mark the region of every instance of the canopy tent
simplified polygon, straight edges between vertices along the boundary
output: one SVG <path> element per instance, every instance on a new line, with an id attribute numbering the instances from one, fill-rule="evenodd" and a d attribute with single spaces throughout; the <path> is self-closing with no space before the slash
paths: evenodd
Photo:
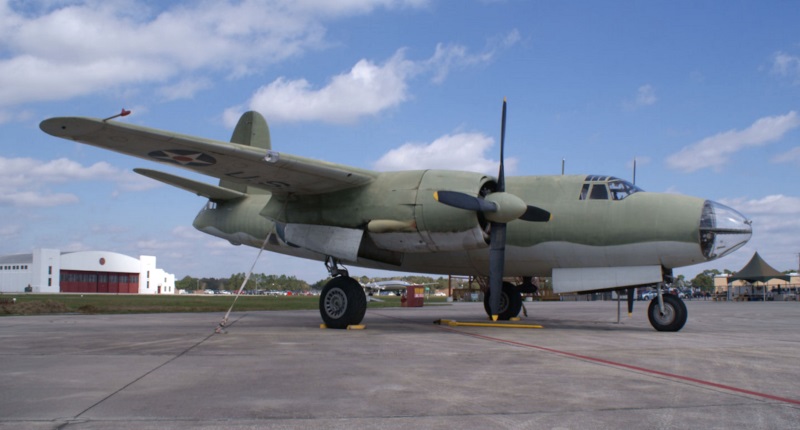
<path id="1" fill-rule="evenodd" d="M 756 251 L 749 262 L 739 271 L 728 279 L 729 282 L 740 280 L 746 281 L 751 283 L 758 282 L 766 282 L 771 279 L 780 279 L 789 282 L 790 280 L 790 276 L 779 272 L 764 261 Z"/>
<path id="2" fill-rule="evenodd" d="M 789 282 L 791 276 L 779 272 L 764 261 L 756 251 L 750 261 L 739 271 L 734 275 L 728 278 L 729 283 L 739 280 L 745 281 L 751 284 L 758 282 L 765 283 L 771 279 L 780 279 Z M 766 300 L 766 285 L 763 288 L 763 300 Z M 729 293 L 730 296 L 730 288 Z"/>

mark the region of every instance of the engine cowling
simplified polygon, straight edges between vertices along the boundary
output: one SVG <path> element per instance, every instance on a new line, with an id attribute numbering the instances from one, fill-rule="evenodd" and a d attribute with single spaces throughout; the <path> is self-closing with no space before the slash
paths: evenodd
<path id="1" fill-rule="evenodd" d="M 494 184 L 491 177 L 477 173 L 437 170 L 424 171 L 416 189 L 413 207 L 413 220 L 372 219 L 368 225 L 367 233 L 378 248 L 401 252 L 422 252 L 460 250 L 484 248 L 488 246 L 488 236 L 486 230 L 486 222 L 481 215 L 471 211 L 455 208 L 440 203 L 433 197 L 436 191 L 442 189 L 458 191 L 477 196 L 490 190 Z"/>

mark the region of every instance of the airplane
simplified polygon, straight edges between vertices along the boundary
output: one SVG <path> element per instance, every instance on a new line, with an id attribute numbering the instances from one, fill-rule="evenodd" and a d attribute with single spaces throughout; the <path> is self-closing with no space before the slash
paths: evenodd
<path id="1" fill-rule="evenodd" d="M 752 236 L 751 221 L 732 208 L 710 200 L 682 195 L 646 192 L 626 180 L 604 175 L 577 175 L 504 177 L 504 152 L 507 104 L 504 98 L 502 110 L 499 171 L 497 177 L 474 172 L 435 169 L 379 172 L 273 151 L 267 121 L 255 111 L 243 113 L 229 143 L 114 121 L 129 111 L 108 118 L 58 117 L 42 120 L 39 128 L 50 135 L 185 169 L 219 179 L 219 186 L 151 169 L 135 168 L 137 173 L 207 198 L 192 225 L 201 231 L 233 243 L 323 262 L 332 279 L 323 288 L 318 306 L 325 326 L 339 329 L 362 323 L 367 307 L 366 295 L 359 282 L 350 276 L 344 264 L 376 269 L 446 275 L 488 276 L 490 282 L 483 301 L 486 312 L 494 321 L 515 318 L 522 307 L 522 294 L 536 292 L 532 277 L 552 277 L 553 293 L 627 292 L 628 312 L 632 312 L 634 287 L 656 285 L 658 293 L 647 309 L 649 323 L 658 331 L 679 331 L 687 321 L 687 308 L 679 297 L 661 292 L 673 279 L 673 269 L 718 259 L 743 246 Z M 503 281 L 504 277 L 522 277 L 519 285 Z"/>
<path id="2" fill-rule="evenodd" d="M 436 283 L 416 284 L 412 284 L 406 281 L 393 279 L 391 280 L 375 281 L 362 285 L 365 290 L 370 295 L 383 292 L 391 292 L 398 296 L 405 292 L 409 286 L 415 286 L 436 285 Z"/>
<path id="3" fill-rule="evenodd" d="M 383 281 L 372 282 L 362 285 L 366 292 L 370 295 L 377 293 L 379 294 L 384 291 L 393 293 L 400 296 L 403 291 L 406 291 L 407 287 L 413 285 L 405 281 L 399 280 L 387 280 Z"/>

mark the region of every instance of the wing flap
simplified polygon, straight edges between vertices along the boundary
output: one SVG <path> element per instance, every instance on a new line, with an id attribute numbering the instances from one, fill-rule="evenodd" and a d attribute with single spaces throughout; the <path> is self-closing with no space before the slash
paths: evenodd
<path id="1" fill-rule="evenodd" d="M 276 194 L 293 194 L 308 195 L 332 192 L 364 185 L 372 181 L 377 174 L 370 171 L 306 158 L 250 146 L 201 138 L 113 121 L 79 117 L 58 117 L 45 120 L 39 125 L 43 131 L 54 136 L 76 141 L 152 161 L 168 164 L 220 179 L 264 189 Z"/>
<path id="2" fill-rule="evenodd" d="M 243 197 L 247 194 L 217 186 L 162 172 L 148 169 L 135 168 L 134 172 L 169 185 L 191 192 L 197 195 L 202 196 L 214 201 L 221 201 L 232 200 Z"/>

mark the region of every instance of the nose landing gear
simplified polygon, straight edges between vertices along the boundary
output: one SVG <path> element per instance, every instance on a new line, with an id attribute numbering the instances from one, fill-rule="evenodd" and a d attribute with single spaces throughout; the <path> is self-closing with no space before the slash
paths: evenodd
<path id="1" fill-rule="evenodd" d="M 682 329 L 687 320 L 687 311 L 686 306 L 682 300 L 677 296 L 672 294 L 662 294 L 660 285 L 659 288 L 659 294 L 651 302 L 648 308 L 648 318 L 651 324 L 657 331 L 676 332 Z"/>

